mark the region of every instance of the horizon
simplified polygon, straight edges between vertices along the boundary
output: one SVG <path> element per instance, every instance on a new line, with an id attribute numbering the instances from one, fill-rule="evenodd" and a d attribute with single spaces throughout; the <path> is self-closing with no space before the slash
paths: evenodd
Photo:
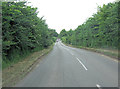
<path id="1" fill-rule="evenodd" d="M 80 25 L 82 25 L 88 18 L 92 17 L 93 14 L 97 13 L 97 7 L 100 6 L 102 7 L 104 3 L 105 4 L 112 3 L 116 0 L 99 0 L 95 1 L 97 0 L 92 0 L 88 3 L 85 3 L 89 0 L 79 1 L 81 0 L 62 0 L 58 1 L 54 0 L 38 0 L 40 1 L 33 0 L 29 0 L 27 1 L 32 3 L 28 4 L 34 6 L 32 7 L 37 7 L 39 12 L 38 15 L 38 17 L 44 17 L 45 21 L 46 19 L 46 23 L 47 23 L 49 28 L 54 29 L 55 29 L 58 34 L 59 34 L 62 29 L 65 29 L 67 31 L 71 29 L 74 30 Z"/>

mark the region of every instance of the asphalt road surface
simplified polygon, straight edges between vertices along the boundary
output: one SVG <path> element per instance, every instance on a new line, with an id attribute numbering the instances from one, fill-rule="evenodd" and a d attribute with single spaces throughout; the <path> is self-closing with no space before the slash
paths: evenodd
<path id="1" fill-rule="evenodd" d="M 54 47 L 52 51 L 49 54 L 42 58 L 42 59 L 34 69 L 22 80 L 17 84 L 16 85 L 15 87 L 99 87 L 118 87 L 118 62 L 113 60 L 113 59 L 106 56 L 104 56 L 101 54 L 96 53 L 81 49 L 69 47 L 64 45 L 64 44 L 59 41 L 60 42 L 56 42 Z"/>

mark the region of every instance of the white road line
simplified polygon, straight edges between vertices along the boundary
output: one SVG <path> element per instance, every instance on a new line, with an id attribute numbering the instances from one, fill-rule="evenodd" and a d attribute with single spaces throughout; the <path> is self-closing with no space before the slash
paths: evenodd
<path id="1" fill-rule="evenodd" d="M 65 48 L 64 49 L 68 51 L 70 50 L 66 48 Z"/>
<path id="2" fill-rule="evenodd" d="M 39 65 L 36 65 L 36 67 L 39 67 Z"/>
<path id="3" fill-rule="evenodd" d="M 66 48 L 63 49 L 68 50 Z"/>
<path id="4" fill-rule="evenodd" d="M 74 55 L 72 52 L 71 55 Z"/>
<path id="5" fill-rule="evenodd" d="M 69 51 L 69 52 L 71 55 L 75 55 L 71 52 L 70 51 L 71 50 L 67 48 L 63 48 L 68 51 Z"/>
<path id="6" fill-rule="evenodd" d="M 96 84 L 96 86 L 100 89 L 102 89 L 100 85 Z"/>
<path id="7" fill-rule="evenodd" d="M 84 64 L 80 61 L 81 60 L 76 57 L 79 62 L 80 64 L 81 62 L 81 65 L 86 69 L 84 70 L 88 70 Z"/>
<path id="8" fill-rule="evenodd" d="M 69 49 L 65 48 L 65 49 L 69 51 Z"/>

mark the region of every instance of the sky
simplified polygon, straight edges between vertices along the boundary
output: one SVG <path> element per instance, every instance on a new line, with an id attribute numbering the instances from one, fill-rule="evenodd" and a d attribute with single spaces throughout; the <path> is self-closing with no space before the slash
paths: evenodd
<path id="1" fill-rule="evenodd" d="M 97 12 L 97 7 L 99 6 L 103 6 L 101 5 L 106 4 L 110 2 L 114 2 L 116 0 L 29 0 L 27 1 L 32 3 L 30 5 L 34 6 L 32 7 L 37 7 L 39 12 L 38 15 L 38 17 L 40 17 L 44 16 L 43 20 L 44 19 L 45 19 L 47 24 L 49 28 L 54 29 L 55 29 L 59 34 L 62 29 L 66 29 L 67 31 L 71 29 L 75 30 L 78 26 L 82 24 L 90 17 L 95 13 Z"/>

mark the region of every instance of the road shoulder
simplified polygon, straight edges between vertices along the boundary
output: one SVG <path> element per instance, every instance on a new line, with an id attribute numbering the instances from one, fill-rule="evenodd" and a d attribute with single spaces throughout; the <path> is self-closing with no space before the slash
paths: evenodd
<path id="1" fill-rule="evenodd" d="M 42 57 L 49 53 L 53 48 L 53 45 L 49 47 L 49 48 L 41 50 L 42 51 L 35 52 L 31 54 L 31 55 L 27 57 L 23 60 L 15 64 L 10 67 L 6 68 L 2 70 L 2 86 L 5 87 L 9 87 L 13 86 L 19 81 L 25 77 L 31 70 L 35 68 L 36 65 L 40 62 Z"/>
<path id="2" fill-rule="evenodd" d="M 117 50 L 110 50 L 102 49 L 92 48 L 79 46 L 74 46 L 69 44 L 63 43 L 67 46 L 77 48 L 83 49 L 94 52 L 98 53 L 102 56 L 109 57 L 113 59 L 113 60 L 118 62 L 119 60 L 120 62 L 119 58 L 120 59 L 118 55 L 119 55 L 119 51 Z"/>

